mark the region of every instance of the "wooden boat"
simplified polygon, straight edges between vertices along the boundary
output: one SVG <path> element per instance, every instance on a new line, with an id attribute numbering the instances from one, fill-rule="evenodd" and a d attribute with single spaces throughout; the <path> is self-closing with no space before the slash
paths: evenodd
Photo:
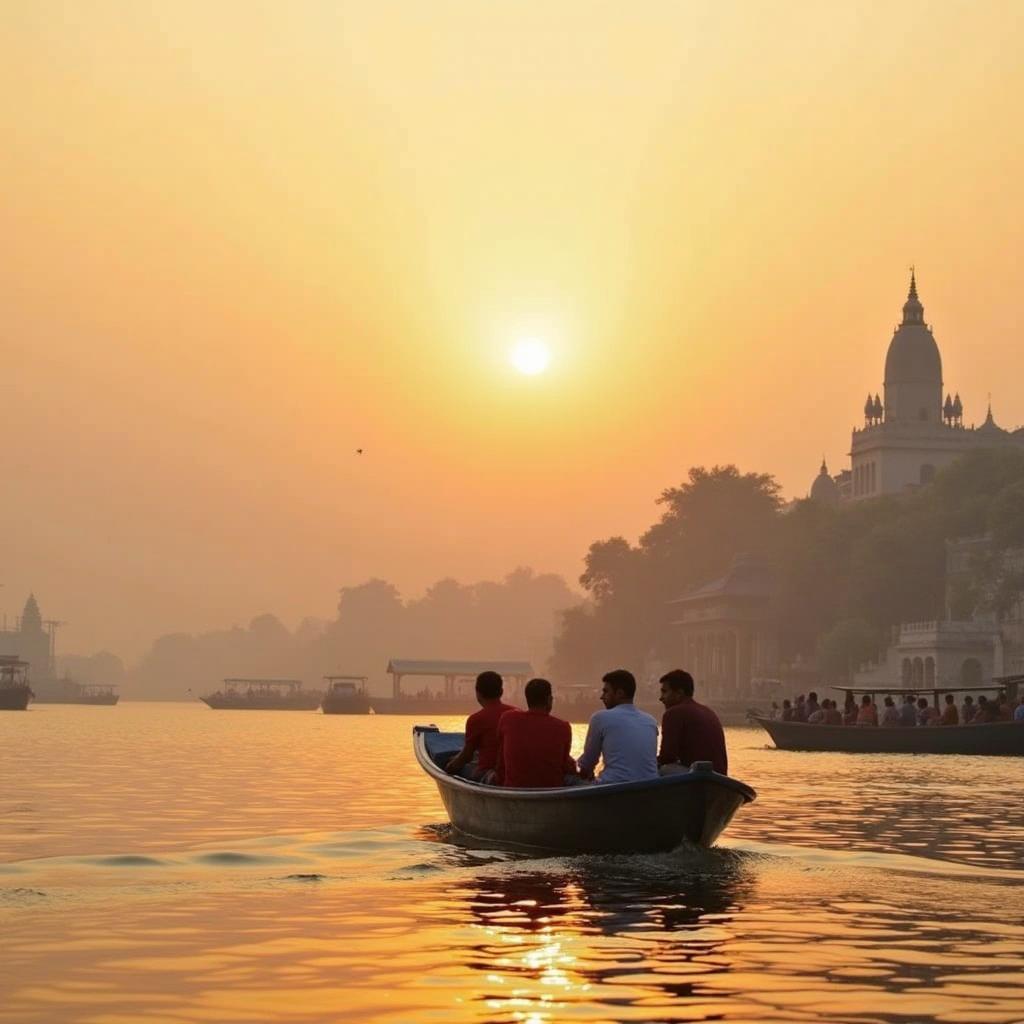
<path id="1" fill-rule="evenodd" d="M 223 680 L 224 689 L 199 698 L 213 709 L 301 710 L 314 710 L 319 707 L 324 694 L 320 691 L 303 691 L 302 681 L 282 679 L 243 679 L 233 678 Z"/>
<path id="2" fill-rule="evenodd" d="M 435 781 L 453 826 L 465 836 L 506 846 L 556 853 L 644 853 L 668 851 L 687 841 L 706 848 L 713 844 L 740 807 L 756 798 L 755 790 L 738 780 L 713 772 L 705 761 L 690 772 L 644 782 L 537 789 L 509 788 L 482 785 L 448 775 L 441 766 L 463 746 L 464 733 L 442 732 L 433 725 L 413 727 L 415 757 L 425 772 Z"/>
<path id="3" fill-rule="evenodd" d="M 1024 722 L 999 722 L 950 726 L 850 726 L 813 724 L 778 720 L 752 714 L 749 718 L 768 732 L 778 749 L 788 750 L 848 752 L 853 753 L 904 753 L 1024 756 Z M 833 687 L 843 693 L 902 696 L 932 696 L 937 708 L 940 695 L 947 693 L 996 692 L 1005 687 L 999 683 L 986 687 L 893 688 L 886 690 L 878 688 Z"/>
<path id="4" fill-rule="evenodd" d="M 0 656 L 0 710 L 26 710 L 32 695 L 32 691 L 27 676 L 29 664 L 14 656 Z"/>
<path id="5" fill-rule="evenodd" d="M 366 676 L 324 676 L 328 686 L 320 706 L 324 714 L 368 714 L 370 710 L 370 699 L 365 690 Z"/>
<path id="6" fill-rule="evenodd" d="M 34 703 L 45 704 L 114 705 L 118 702 L 119 696 L 114 685 L 102 684 L 80 684 L 69 679 L 62 679 L 55 682 L 39 684 L 33 698 Z"/>

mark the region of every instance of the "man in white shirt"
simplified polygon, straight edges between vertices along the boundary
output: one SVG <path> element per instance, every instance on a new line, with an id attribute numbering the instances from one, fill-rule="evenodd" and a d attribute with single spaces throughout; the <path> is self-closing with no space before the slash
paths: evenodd
<path id="1" fill-rule="evenodd" d="M 628 670 L 618 669 L 604 675 L 601 698 L 606 710 L 596 712 L 591 718 L 583 752 L 578 761 L 579 774 L 585 780 L 592 779 L 599 760 L 603 762 L 602 772 L 596 781 L 602 784 L 642 781 L 658 778 L 657 751 L 658 724 L 653 717 L 635 707 L 633 703 L 636 689 L 635 678 Z"/>

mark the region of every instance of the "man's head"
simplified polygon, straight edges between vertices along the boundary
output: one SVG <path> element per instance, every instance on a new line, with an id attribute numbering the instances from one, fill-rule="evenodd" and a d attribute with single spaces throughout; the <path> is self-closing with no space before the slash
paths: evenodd
<path id="1" fill-rule="evenodd" d="M 616 669 L 602 676 L 603 687 L 601 695 L 601 699 L 607 709 L 621 704 L 632 703 L 636 689 L 635 677 L 626 669 Z"/>
<path id="2" fill-rule="evenodd" d="M 885 707 L 895 707 L 894 702 L 892 696 L 886 696 L 884 699 L 884 703 Z"/>
<path id="3" fill-rule="evenodd" d="M 482 705 L 500 699 L 503 693 L 503 681 L 501 675 L 494 671 L 488 670 L 480 673 L 476 678 L 475 689 L 477 700 Z"/>
<path id="4" fill-rule="evenodd" d="M 907 694 L 904 699 L 905 703 L 913 705 L 915 702 L 915 698 L 913 694 Z"/>
<path id="5" fill-rule="evenodd" d="M 534 678 L 527 683 L 524 689 L 524 694 L 527 706 L 531 710 L 551 711 L 553 704 L 552 687 L 548 680 L 541 678 Z"/>
<path id="6" fill-rule="evenodd" d="M 928 705 L 928 700 L 922 697 L 918 699 L 917 704 L 918 708 L 923 709 L 921 710 L 927 709 Z"/>
<path id="7" fill-rule="evenodd" d="M 964 698 L 964 705 L 966 706 L 973 705 L 974 702 L 972 696 L 968 695 Z M 1022 701 L 1024 701 L 1024 697 L 1022 697 Z"/>
<path id="8" fill-rule="evenodd" d="M 947 705 L 953 705 L 955 702 L 955 698 L 953 694 L 946 694 L 944 699 Z"/>
<path id="9" fill-rule="evenodd" d="M 659 698 L 666 708 L 672 707 L 685 699 L 694 697 L 694 681 L 690 673 L 680 669 L 676 669 L 667 673 L 660 678 L 661 693 Z"/>
<path id="10" fill-rule="evenodd" d="M 810 691 L 808 696 L 808 700 L 817 703 L 817 695 L 815 691 Z"/>

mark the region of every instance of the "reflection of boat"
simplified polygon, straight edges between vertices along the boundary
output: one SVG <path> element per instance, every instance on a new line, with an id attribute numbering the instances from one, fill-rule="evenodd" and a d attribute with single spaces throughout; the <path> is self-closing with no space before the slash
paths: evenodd
<path id="1" fill-rule="evenodd" d="M 314 710 L 319 706 L 323 697 L 322 691 L 304 691 L 302 681 L 286 679 L 224 679 L 223 690 L 200 698 L 213 709 Z"/>
<path id="2" fill-rule="evenodd" d="M 65 678 L 38 685 L 33 699 L 34 703 L 47 704 L 115 705 L 119 698 L 115 686 L 106 684 L 80 684 L 70 679 Z"/>
<path id="3" fill-rule="evenodd" d="M 1024 755 L 1024 723 L 1002 722 L 948 726 L 850 726 L 813 724 L 778 720 L 752 715 L 750 719 L 766 729 L 778 749 L 870 753 L 909 753 L 987 755 L 1005 756 Z M 921 689 L 902 688 L 882 689 L 834 687 L 854 694 L 931 695 L 937 708 L 940 693 L 995 692 L 1004 688 L 999 684 L 987 687 L 956 687 Z"/>
<path id="4" fill-rule="evenodd" d="M 324 676 L 328 686 L 321 705 L 324 714 L 366 714 L 370 712 L 370 700 L 365 691 L 366 676 Z"/>
<path id="5" fill-rule="evenodd" d="M 755 791 L 737 780 L 704 769 L 638 783 L 575 786 L 549 789 L 519 789 L 485 786 L 448 775 L 440 766 L 462 746 L 463 733 L 442 733 L 434 726 L 417 726 L 413 729 L 415 754 L 420 765 L 436 783 L 451 822 L 458 831 L 473 838 L 512 846 L 566 853 L 619 853 L 668 851 L 686 840 L 701 846 L 712 846 L 740 806 L 755 799 Z"/>
<path id="6" fill-rule="evenodd" d="M 27 676 L 29 666 L 28 662 L 22 661 L 15 656 L 0 656 L 0 710 L 25 710 L 32 695 Z"/>

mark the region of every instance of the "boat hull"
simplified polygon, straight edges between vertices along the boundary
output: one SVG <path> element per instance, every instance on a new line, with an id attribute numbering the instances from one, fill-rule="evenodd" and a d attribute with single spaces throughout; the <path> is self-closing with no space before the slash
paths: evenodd
<path id="1" fill-rule="evenodd" d="M 367 715 L 370 711 L 370 699 L 364 696 L 341 698 L 333 698 L 329 695 L 322 700 L 321 708 L 324 714 L 359 715 Z"/>
<path id="2" fill-rule="evenodd" d="M 32 694 L 31 688 L 27 685 L 17 685 L 0 688 L 0 710 L 26 710 Z"/>
<path id="3" fill-rule="evenodd" d="M 232 699 L 217 695 L 201 696 L 201 700 L 213 709 L 244 710 L 270 710 L 313 711 L 319 707 L 322 697 L 320 693 L 302 694 L 301 699 L 282 699 L 278 700 L 263 698 L 249 700 L 244 698 Z"/>
<path id="4" fill-rule="evenodd" d="M 781 721 L 752 716 L 752 720 L 766 730 L 778 748 L 784 750 L 829 751 L 859 753 L 897 753 L 956 754 L 998 756 L 1024 756 L 1024 723 L 996 723 L 976 725 L 916 727 L 834 726 Z"/>
<path id="5" fill-rule="evenodd" d="M 90 697 L 86 696 L 69 697 L 57 696 L 35 696 L 32 701 L 37 704 L 60 704 L 93 705 L 112 706 L 118 703 L 119 695 L 114 694 Z"/>
<path id="6" fill-rule="evenodd" d="M 551 853 L 652 853 L 672 850 L 685 841 L 704 847 L 712 846 L 739 808 L 756 797 L 754 790 L 736 780 L 709 771 L 681 774 L 639 783 L 576 786 L 553 789 L 520 789 L 484 786 L 447 775 L 437 764 L 461 748 L 463 733 L 442 733 L 434 727 L 414 727 L 414 745 L 418 763 L 434 780 L 453 826 L 466 837 L 507 846 Z"/>

